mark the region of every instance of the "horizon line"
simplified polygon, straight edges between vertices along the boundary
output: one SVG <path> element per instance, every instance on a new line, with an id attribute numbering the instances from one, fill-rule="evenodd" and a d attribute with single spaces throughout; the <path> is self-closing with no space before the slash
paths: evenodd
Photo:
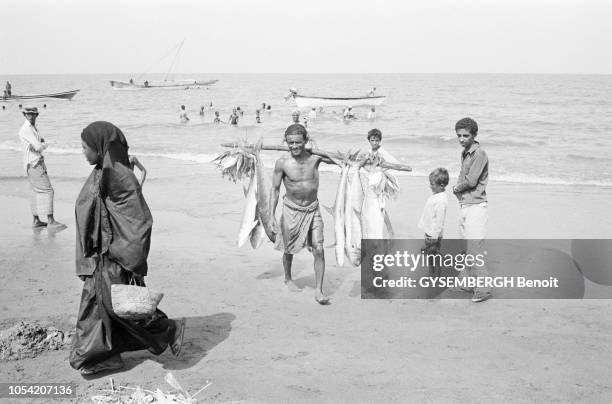
<path id="1" fill-rule="evenodd" d="M 612 72 L 608 73 L 600 72 L 509 72 L 223 72 L 188 72 L 184 73 L 175 73 L 176 76 L 199 74 L 197 75 L 224 75 L 228 74 L 237 75 L 387 75 L 404 74 L 427 75 L 599 75 L 603 76 L 608 75 L 612 75 Z M 99 72 L 87 73 L 67 72 L 65 73 L 2 73 L 0 76 L 36 76 L 67 75 L 131 75 L 144 76 L 145 74 L 138 72 Z M 150 72 L 145 75 L 167 75 L 167 72 Z"/>

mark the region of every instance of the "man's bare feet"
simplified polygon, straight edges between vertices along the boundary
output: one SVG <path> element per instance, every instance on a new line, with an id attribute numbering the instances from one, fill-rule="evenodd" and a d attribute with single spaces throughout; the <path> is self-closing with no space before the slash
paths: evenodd
<path id="1" fill-rule="evenodd" d="M 291 280 L 287 280 L 289 281 L 285 281 L 285 285 L 286 285 L 289 291 L 294 292 L 299 292 L 303 291 Z"/>
<path id="2" fill-rule="evenodd" d="M 326 305 L 330 303 L 330 299 L 320 291 L 317 290 L 315 293 L 315 299 L 318 303 L 322 305 Z"/>
<path id="3" fill-rule="evenodd" d="M 34 223 L 33 221 L 32 228 L 35 229 L 41 229 L 47 226 L 47 223 L 40 221 L 35 221 Z"/>

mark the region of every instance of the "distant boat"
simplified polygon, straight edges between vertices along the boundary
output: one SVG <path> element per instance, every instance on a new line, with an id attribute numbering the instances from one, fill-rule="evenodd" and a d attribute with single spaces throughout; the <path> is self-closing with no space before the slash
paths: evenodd
<path id="1" fill-rule="evenodd" d="M 129 81 L 115 80 L 109 80 L 111 87 L 117 90 L 132 90 L 155 89 L 163 89 L 168 90 L 179 89 L 183 90 L 205 88 L 218 82 L 218 80 L 207 80 L 187 79 L 175 80 L 172 76 L 174 67 L 176 66 L 179 55 L 185 40 L 183 40 L 178 47 L 176 53 L 164 80 L 146 80 L 142 79 L 138 83 L 131 79 Z"/>
<path id="2" fill-rule="evenodd" d="M 31 95 L 13 95 L 6 97 L 4 96 L 0 97 L 0 101 L 15 101 L 24 100 L 47 99 L 57 99 L 70 100 L 81 90 L 77 89 L 78 90 L 73 90 L 64 92 L 56 93 L 43 94 Z"/>
<path id="3" fill-rule="evenodd" d="M 327 97 L 307 96 L 299 95 L 295 89 L 291 89 L 289 95 L 284 99 L 287 101 L 293 97 L 298 108 L 338 107 L 357 106 L 377 106 L 382 104 L 386 100 L 386 96 L 374 96 L 352 97 Z"/>
<path id="4" fill-rule="evenodd" d="M 128 82 L 115 80 L 109 80 L 111 87 L 117 90 L 128 90 L 155 89 L 196 89 L 212 85 L 218 82 L 218 80 L 210 80 L 206 81 L 200 80 L 187 80 L 153 81 L 147 82 L 147 86 L 143 83 Z"/>
<path id="5" fill-rule="evenodd" d="M 319 97 L 295 95 L 293 97 L 296 103 L 299 108 L 316 107 L 349 106 L 377 106 L 382 104 L 386 100 L 386 96 L 362 97 L 331 98 L 327 97 Z"/>

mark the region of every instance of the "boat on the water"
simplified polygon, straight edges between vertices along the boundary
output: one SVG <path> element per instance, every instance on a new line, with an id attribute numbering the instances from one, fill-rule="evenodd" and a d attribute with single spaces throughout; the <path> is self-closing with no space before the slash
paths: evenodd
<path id="1" fill-rule="evenodd" d="M 296 103 L 299 108 L 316 107 L 328 107 L 337 106 L 341 107 L 350 106 L 377 106 L 382 104 L 385 100 L 387 96 L 361 97 L 331 98 L 332 97 L 319 97 L 295 95 L 293 97 Z"/>
<path id="2" fill-rule="evenodd" d="M 60 99 L 70 101 L 80 90 L 78 89 L 64 92 L 44 94 L 28 95 L 18 95 L 4 96 L 0 97 L 0 101 L 18 101 L 25 100 L 48 99 Z"/>
<path id="3" fill-rule="evenodd" d="M 174 75 L 173 71 L 177 64 L 181 50 L 185 40 L 183 40 L 179 45 L 173 60 L 163 80 L 145 80 L 142 73 L 137 79 L 137 83 L 133 78 L 128 81 L 116 80 L 109 80 L 111 87 L 117 90 L 136 90 L 153 89 L 176 90 L 183 90 L 205 88 L 218 82 L 218 80 L 177 79 L 174 79 Z"/>
<path id="4" fill-rule="evenodd" d="M 284 99 L 287 101 L 292 98 L 293 98 L 298 108 L 338 107 L 357 106 L 377 106 L 382 104 L 386 100 L 386 96 L 373 96 L 351 97 L 324 97 L 299 95 L 295 89 L 290 89 L 290 94 Z"/>
<path id="5" fill-rule="evenodd" d="M 206 87 L 215 84 L 219 80 L 210 80 L 206 81 L 200 80 L 173 80 L 155 81 L 139 83 L 114 80 L 109 80 L 111 87 L 117 90 L 129 90 L 152 89 L 164 89 L 168 90 L 177 89 L 196 89 Z"/>

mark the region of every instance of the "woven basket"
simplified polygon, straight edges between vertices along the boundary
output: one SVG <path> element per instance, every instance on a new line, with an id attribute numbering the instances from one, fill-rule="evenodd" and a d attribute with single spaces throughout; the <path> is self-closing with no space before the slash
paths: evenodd
<path id="1" fill-rule="evenodd" d="M 111 284 L 111 291 L 112 308 L 116 315 L 122 318 L 130 320 L 140 320 L 151 316 L 156 310 L 159 303 L 163 297 L 163 293 L 154 291 L 148 288 L 134 285 L 116 284 Z"/>

